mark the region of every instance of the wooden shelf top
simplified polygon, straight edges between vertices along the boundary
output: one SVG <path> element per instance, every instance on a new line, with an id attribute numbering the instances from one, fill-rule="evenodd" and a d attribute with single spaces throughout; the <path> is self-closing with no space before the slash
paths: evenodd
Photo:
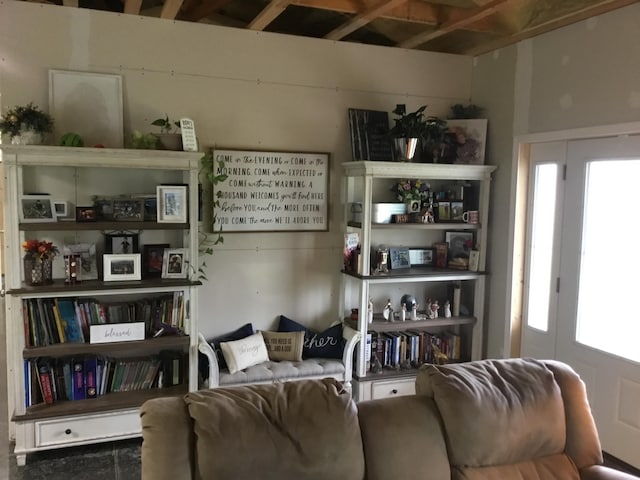
<path id="1" fill-rule="evenodd" d="M 464 325 L 474 325 L 477 321 L 475 317 L 471 316 L 462 316 L 446 318 L 442 317 L 434 319 L 418 320 L 414 321 L 410 320 L 389 322 L 384 320 L 381 315 L 374 315 L 374 321 L 367 324 L 367 331 L 379 332 L 402 331 L 416 329 L 423 329 L 431 327 L 453 326 Z M 347 324 L 358 331 L 358 323 L 356 320 L 346 319 Z"/>
<path id="2" fill-rule="evenodd" d="M 381 273 L 373 275 L 363 275 L 356 273 L 342 270 L 342 273 L 355 278 L 380 283 L 422 281 L 443 281 L 466 280 L 473 280 L 486 276 L 487 272 L 473 272 L 466 270 L 444 269 L 432 267 L 412 267 L 412 268 L 389 270 L 388 273 Z"/>
<path id="3" fill-rule="evenodd" d="M 36 222 L 20 223 L 18 228 L 22 231 L 108 231 L 131 230 L 185 230 L 190 228 L 189 223 L 162 223 L 146 221 L 104 221 L 88 222 L 61 221 L 57 222 Z"/>
<path id="4" fill-rule="evenodd" d="M 461 222 L 416 223 L 409 222 L 407 223 L 371 223 L 371 229 L 381 229 L 379 230 L 390 229 L 423 230 L 477 230 L 481 228 L 481 224 L 472 224 Z M 347 226 L 362 229 L 363 227 L 361 222 L 348 221 Z"/>
<path id="5" fill-rule="evenodd" d="M 173 289 L 185 287 L 202 285 L 202 282 L 185 279 L 168 279 L 154 278 L 131 281 L 118 281 L 106 282 L 99 280 L 92 280 L 84 281 L 71 285 L 67 284 L 61 279 L 54 280 L 52 284 L 37 286 L 31 286 L 24 284 L 19 288 L 9 289 L 6 294 L 15 295 L 52 296 L 58 295 L 67 296 L 71 296 L 87 292 L 93 292 L 106 290 L 141 289 L 156 289 L 159 291 L 169 291 Z"/>

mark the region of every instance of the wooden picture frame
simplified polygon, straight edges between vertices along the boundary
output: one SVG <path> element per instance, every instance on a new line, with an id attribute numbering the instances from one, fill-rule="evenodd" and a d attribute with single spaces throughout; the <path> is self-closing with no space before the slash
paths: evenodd
<path id="1" fill-rule="evenodd" d="M 162 277 L 164 261 L 164 250 L 170 248 L 170 244 L 148 244 L 143 246 L 143 270 L 142 272 L 143 278 L 157 278 Z"/>
<path id="2" fill-rule="evenodd" d="M 390 268 L 393 270 L 399 269 L 410 268 L 411 267 L 410 256 L 409 248 L 405 247 L 390 247 L 389 251 L 390 261 Z"/>
<path id="3" fill-rule="evenodd" d="M 95 206 L 77 206 L 76 209 L 76 222 L 81 223 L 89 222 L 93 222 L 97 221 L 97 212 Z"/>
<path id="4" fill-rule="evenodd" d="M 157 223 L 186 223 L 188 216 L 187 208 L 188 204 L 187 198 L 188 190 L 188 186 L 178 185 L 158 185 L 156 194 L 157 202 Z"/>
<path id="5" fill-rule="evenodd" d="M 144 220 L 144 199 L 136 198 L 127 198 L 123 199 L 112 199 L 112 216 L 114 221 L 135 221 L 140 222 Z"/>
<path id="6" fill-rule="evenodd" d="M 169 248 L 164 250 L 162 270 L 161 278 L 187 278 L 189 265 L 188 249 L 184 248 Z"/>
<path id="7" fill-rule="evenodd" d="M 141 256 L 138 252 L 137 254 L 103 254 L 103 281 L 116 281 L 141 280 Z"/>
<path id="8" fill-rule="evenodd" d="M 23 195 L 20 200 L 19 218 L 21 223 L 33 223 L 56 222 L 57 218 L 53 201 L 50 195 Z"/>
<path id="9" fill-rule="evenodd" d="M 105 234 L 105 253 L 112 254 L 128 254 L 139 253 L 139 233 L 123 232 L 117 232 Z"/>
<path id="10" fill-rule="evenodd" d="M 435 248 L 409 248 L 409 256 L 411 267 L 420 267 L 435 266 Z"/>

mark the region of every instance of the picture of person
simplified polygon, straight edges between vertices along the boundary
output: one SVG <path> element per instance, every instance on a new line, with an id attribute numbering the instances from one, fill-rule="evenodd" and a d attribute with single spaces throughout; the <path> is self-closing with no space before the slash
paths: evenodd
<path id="1" fill-rule="evenodd" d="M 120 232 L 115 234 L 107 234 L 105 244 L 106 252 L 114 254 L 126 254 L 137 253 L 139 252 L 138 245 L 138 234 L 131 234 Z"/>
<path id="2" fill-rule="evenodd" d="M 168 274 L 169 273 L 181 273 L 182 271 L 182 255 L 180 254 L 174 254 L 170 257 L 167 269 Z"/>
<path id="3" fill-rule="evenodd" d="M 134 273 L 134 262 L 131 260 L 123 260 L 119 261 L 113 261 L 111 264 L 111 275 L 123 275 L 130 274 Z"/>
<path id="4" fill-rule="evenodd" d="M 152 273 L 162 273 L 162 254 L 161 256 L 157 250 L 151 250 L 148 257 L 148 271 Z"/>
<path id="5" fill-rule="evenodd" d="M 22 200 L 22 205 L 23 215 L 25 219 L 53 219 L 54 215 L 52 208 L 52 205 L 50 201 L 44 201 L 40 199 L 26 199 L 26 198 Z"/>
<path id="6" fill-rule="evenodd" d="M 181 208 L 180 203 L 180 196 L 171 192 L 165 193 L 165 215 L 170 216 L 174 216 L 178 214 Z"/>

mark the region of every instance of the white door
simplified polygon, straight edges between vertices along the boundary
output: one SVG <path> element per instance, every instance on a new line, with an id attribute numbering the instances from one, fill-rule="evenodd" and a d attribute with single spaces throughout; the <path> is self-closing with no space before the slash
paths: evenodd
<path id="1" fill-rule="evenodd" d="M 625 137 L 568 142 L 564 209 L 560 261 L 560 285 L 558 302 L 557 359 L 572 365 L 585 381 L 604 450 L 640 469 L 640 312 L 639 307 L 640 287 L 640 224 L 636 211 L 640 202 L 640 137 Z"/>

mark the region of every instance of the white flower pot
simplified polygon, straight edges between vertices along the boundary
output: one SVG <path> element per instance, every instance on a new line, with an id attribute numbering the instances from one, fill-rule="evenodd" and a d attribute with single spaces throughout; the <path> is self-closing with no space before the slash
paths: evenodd
<path id="1" fill-rule="evenodd" d="M 42 133 L 31 130 L 21 130 L 19 135 L 17 135 L 11 138 L 11 144 L 16 145 L 39 145 L 43 143 L 43 137 Z"/>

